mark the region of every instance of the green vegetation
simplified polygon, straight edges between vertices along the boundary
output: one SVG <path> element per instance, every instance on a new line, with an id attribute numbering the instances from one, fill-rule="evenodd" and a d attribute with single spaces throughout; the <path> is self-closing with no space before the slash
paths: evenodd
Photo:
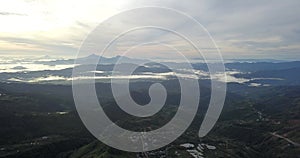
<path id="1" fill-rule="evenodd" d="M 212 131 L 206 137 L 199 139 L 197 135 L 199 128 L 209 100 L 209 89 L 204 87 L 201 93 L 201 104 L 195 120 L 187 131 L 178 139 L 167 147 L 152 152 L 144 153 L 132 153 L 124 152 L 111 148 L 96 140 L 89 133 L 85 128 L 78 116 L 73 103 L 70 86 L 48 85 L 30 85 L 30 91 L 27 84 L 6 84 L 2 83 L 0 90 L 0 135 L 0 157 L 26 157 L 95 158 L 118 158 L 149 157 L 158 157 L 158 155 L 164 155 L 167 157 L 192 157 L 185 148 L 180 147 L 180 144 L 191 143 L 195 145 L 203 143 L 212 145 L 217 148 L 213 150 L 204 147 L 202 152 L 205 157 L 294 157 L 299 156 L 300 147 L 296 144 L 300 142 L 300 87 L 296 86 L 264 87 L 255 87 L 250 88 L 242 85 L 230 85 L 228 90 L 226 103 L 220 119 Z M 146 131 L 159 128 L 170 120 L 176 112 L 180 94 L 176 93 L 176 87 L 168 93 L 167 105 L 158 113 L 152 117 L 142 119 L 130 116 L 121 110 L 112 99 L 109 89 L 109 84 L 96 84 L 97 91 L 104 103 L 104 109 L 108 116 L 121 127 L 136 131 Z M 131 86 L 132 90 L 132 96 L 137 102 L 144 104 L 149 101 L 149 97 L 147 93 L 148 82 L 137 82 Z M 176 85 L 174 81 L 167 81 L 163 83 L 167 86 Z"/>

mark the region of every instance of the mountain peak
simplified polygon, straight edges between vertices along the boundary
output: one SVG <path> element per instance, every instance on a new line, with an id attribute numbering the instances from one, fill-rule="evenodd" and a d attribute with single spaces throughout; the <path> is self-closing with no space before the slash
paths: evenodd
<path id="1" fill-rule="evenodd" d="M 99 56 L 93 53 L 94 54 L 92 54 L 86 57 L 91 58 L 95 58 L 99 57 Z"/>

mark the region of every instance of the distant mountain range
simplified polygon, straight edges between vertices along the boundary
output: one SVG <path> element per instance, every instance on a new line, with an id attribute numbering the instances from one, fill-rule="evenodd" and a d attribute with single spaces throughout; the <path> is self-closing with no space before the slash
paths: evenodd
<path id="1" fill-rule="evenodd" d="M 97 63 L 100 64 L 114 64 L 118 62 L 119 60 L 119 63 L 127 63 L 138 64 L 146 62 L 150 62 L 150 60 L 140 59 L 136 59 L 123 56 L 119 56 L 111 57 L 112 58 L 107 57 L 99 56 L 95 54 L 92 54 L 86 57 L 78 58 L 76 61 L 77 64 L 90 64 L 99 62 Z M 54 65 L 73 64 L 75 63 L 75 59 L 69 59 L 65 60 L 61 59 L 60 60 L 46 61 L 38 61 L 34 62 L 37 64 Z"/>
<path id="2" fill-rule="evenodd" d="M 279 68 L 282 64 L 284 67 L 285 63 L 289 63 L 289 69 L 290 67 L 290 63 L 293 63 L 293 61 L 284 60 L 268 59 L 224 59 L 224 63 L 230 68 L 232 67 L 233 68 L 237 66 L 247 71 L 255 69 L 260 70 L 259 66 L 268 69 L 269 67 L 272 69 L 273 64 L 277 64 Z M 125 63 L 138 64 L 147 62 L 156 61 L 157 60 L 142 59 L 132 58 L 124 56 L 120 56 L 120 55 L 112 57 L 105 57 L 94 54 L 85 57 L 77 58 L 76 61 L 77 64 L 90 64 L 94 63 L 103 64 L 114 64 L 119 61 L 119 63 Z M 33 62 L 37 64 L 53 65 L 57 65 L 74 64 L 75 60 L 76 59 L 59 59 L 55 60 L 55 59 L 49 56 L 45 56 L 40 59 L 54 59 L 50 61 L 37 60 L 37 61 Z M 206 65 L 202 59 L 197 58 L 193 58 L 191 62 L 192 63 L 201 63 L 205 65 Z M 171 61 L 167 60 L 164 62 L 164 60 L 160 58 L 159 62 L 160 62 L 167 63 L 180 63 L 180 61 L 175 61 L 177 60 Z M 215 62 L 217 61 L 211 60 L 207 61 L 210 62 Z M 299 63 L 296 62 L 294 63 L 298 65 Z"/>
<path id="3" fill-rule="evenodd" d="M 253 86 L 267 86 L 290 85 L 300 85 L 300 61 L 280 62 L 276 62 L 273 60 L 269 62 L 254 62 L 253 58 L 252 62 L 240 61 L 228 63 L 225 63 L 226 70 L 228 79 L 227 83 L 235 83 Z M 134 66 L 138 67 L 133 74 L 136 78 L 140 77 L 139 80 L 142 80 L 148 77 L 153 79 L 153 76 L 160 77 L 166 79 L 174 78 L 175 75 L 173 74 L 171 69 L 164 65 L 172 65 L 173 68 L 181 72 L 175 74 L 186 77 L 190 77 L 189 75 L 191 71 L 183 69 L 183 63 L 173 62 L 156 62 L 145 59 L 136 59 L 123 56 L 107 57 L 103 57 L 93 54 L 86 57 L 78 58 L 76 61 L 76 66 L 84 68 L 92 72 L 93 68 L 92 63 L 98 63 L 96 70 L 96 76 L 109 79 L 116 64 L 118 62 L 119 66 L 125 69 Z M 25 64 L 14 66 L 10 68 L 13 71 L 5 71 L 0 74 L 0 82 L 54 82 L 58 80 L 63 81 L 70 81 L 72 77 L 72 69 L 75 59 L 60 59 L 56 60 L 38 60 L 33 62 L 39 66 L 47 65 L 45 69 L 34 71 L 36 70 L 31 70 L 32 65 L 28 66 Z M 209 78 L 208 68 L 206 63 L 190 63 L 196 72 L 197 70 L 197 76 L 202 80 L 208 80 Z M 62 66 L 62 68 L 56 70 L 48 69 L 56 66 Z M 66 64 L 69 67 L 63 68 Z"/>

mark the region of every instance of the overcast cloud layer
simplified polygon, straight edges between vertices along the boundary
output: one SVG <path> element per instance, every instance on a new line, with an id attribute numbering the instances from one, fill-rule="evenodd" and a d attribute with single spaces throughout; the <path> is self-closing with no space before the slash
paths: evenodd
<path id="1" fill-rule="evenodd" d="M 88 0 L 79 2 L 64 0 L 13 0 L 2 2 L 0 8 L 0 55 L 11 55 L 15 56 L 26 55 L 43 55 L 75 57 L 78 49 L 81 43 L 90 31 L 92 31 L 100 22 L 121 11 L 137 7 L 150 6 L 156 6 L 173 8 L 186 13 L 192 16 L 208 29 L 215 40 L 222 53 L 225 58 L 264 58 L 287 59 L 300 59 L 300 40 L 300 1 L 296 0 L 288 0 L 284 1 L 280 0 L 261 0 L 259 1 L 247 0 L 242 1 L 238 0 L 223 1 L 211 0 L 193 0 L 189 1 L 169 0 L 162 1 L 158 0 L 147 1 L 145 0 L 118 0 L 114 1 L 108 0 L 101 1 L 95 0 L 94 1 Z M 181 45 L 180 40 L 176 40 L 163 33 L 143 32 L 140 37 L 136 34 L 136 40 L 144 41 L 144 39 L 166 37 L 171 45 Z M 178 25 L 178 29 L 193 31 L 193 27 L 186 22 L 180 22 L 175 19 L 162 19 L 158 12 L 155 16 L 146 18 L 151 18 Z M 165 48 L 158 47 L 154 45 L 147 45 L 136 51 L 149 55 L 158 56 L 154 52 L 162 54 Z M 116 45 L 114 49 L 117 53 L 121 53 L 130 43 L 125 41 L 121 44 Z M 118 27 L 126 26 L 126 21 L 120 21 Z M 111 38 L 108 34 L 105 38 Z M 163 54 L 160 58 L 164 58 Z"/>

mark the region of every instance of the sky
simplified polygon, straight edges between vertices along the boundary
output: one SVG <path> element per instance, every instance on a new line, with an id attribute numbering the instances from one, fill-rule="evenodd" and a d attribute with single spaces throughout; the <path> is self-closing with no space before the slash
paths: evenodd
<path id="1" fill-rule="evenodd" d="M 214 39 L 224 58 L 233 59 L 245 58 L 258 59 L 264 58 L 273 59 L 300 59 L 300 1 L 296 0 L 288 0 L 284 1 L 280 0 L 261 0 L 257 1 L 249 0 L 230 0 L 226 1 L 216 0 L 192 0 L 188 1 L 176 0 L 89 0 L 82 1 L 61 0 L 1 0 L 0 11 L 0 56 L 40 56 L 47 55 L 57 57 L 67 57 L 71 58 L 75 57 L 81 45 L 89 34 L 98 26 L 111 17 L 124 11 L 139 7 L 154 6 L 171 8 L 187 14 L 194 18 L 205 27 Z M 176 37 L 162 31 L 147 29 L 134 31 L 127 38 L 120 41 L 111 48 L 110 56 L 120 55 L 138 43 L 130 41 L 138 41 L 143 44 L 133 50 L 132 56 L 143 58 L 155 57 L 160 58 L 170 58 L 171 52 L 169 45 L 179 47 L 192 57 L 198 57 L 189 52 L 188 48 L 182 48 L 185 47 L 184 42 Z M 188 21 L 180 20 L 176 17 L 172 18 L 166 18 L 159 12 L 152 12 L 150 17 L 137 17 L 142 24 L 145 21 L 154 20 L 174 26 L 175 28 L 194 34 L 196 30 L 194 25 Z M 127 28 L 131 23 L 122 18 L 105 29 L 100 36 L 105 41 L 112 38 L 111 33 L 118 29 Z M 165 39 L 165 45 L 155 43 L 156 39 Z M 86 53 L 97 53 L 98 49 Z"/>

